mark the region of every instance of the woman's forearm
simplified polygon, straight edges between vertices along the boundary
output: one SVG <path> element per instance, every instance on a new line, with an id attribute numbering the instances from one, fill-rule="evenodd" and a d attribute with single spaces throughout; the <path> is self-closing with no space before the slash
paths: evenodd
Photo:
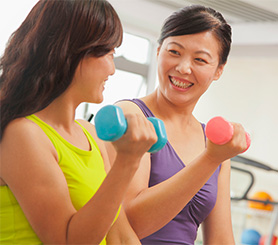
<path id="1" fill-rule="evenodd" d="M 217 168 L 221 162 L 216 162 L 210 159 L 207 154 L 203 153 L 185 168 L 170 178 L 154 186 L 143 191 L 135 198 L 126 203 L 125 208 L 131 224 L 133 228 L 139 237 L 141 239 L 160 229 L 176 216 L 192 198 L 201 188 L 207 181 Z"/>

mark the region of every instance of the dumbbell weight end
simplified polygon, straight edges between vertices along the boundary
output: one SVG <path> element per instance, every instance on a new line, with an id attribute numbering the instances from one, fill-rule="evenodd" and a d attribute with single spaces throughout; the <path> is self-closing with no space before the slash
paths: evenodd
<path id="1" fill-rule="evenodd" d="M 99 110 L 95 117 L 95 125 L 97 136 L 101 139 L 105 141 L 115 141 L 122 137 L 122 135 L 126 132 L 127 128 L 127 123 L 122 110 L 120 107 L 112 105 L 107 105 Z M 149 117 L 148 119 L 154 126 L 158 139 L 156 143 L 152 146 L 148 152 L 152 152 L 153 153 L 158 151 L 163 148 L 167 141 L 167 137 L 165 127 L 163 121 L 157 118 Z"/>
<path id="2" fill-rule="evenodd" d="M 94 121 L 95 121 L 95 125 L 97 136 L 101 139 L 105 141 L 115 141 L 122 137 L 122 136 L 126 131 L 127 127 L 127 123 L 122 110 L 120 107 L 111 105 L 107 105 L 100 109 L 96 115 Z"/>
<path id="3" fill-rule="evenodd" d="M 228 143 L 232 138 L 234 132 L 233 125 L 222 117 L 214 117 L 207 123 L 205 131 L 207 138 L 212 142 L 216 144 L 221 145 Z M 245 131 L 247 147 L 242 153 L 244 152 L 250 147 L 251 141 L 250 135 L 246 132 Z"/>

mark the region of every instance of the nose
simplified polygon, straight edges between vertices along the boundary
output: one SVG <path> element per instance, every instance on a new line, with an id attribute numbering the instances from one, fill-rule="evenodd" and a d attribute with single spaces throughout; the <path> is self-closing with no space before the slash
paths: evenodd
<path id="1" fill-rule="evenodd" d="M 184 74 L 191 74 L 192 72 L 191 62 L 189 61 L 190 60 L 184 59 L 182 60 L 177 64 L 176 69 L 179 73 Z"/>

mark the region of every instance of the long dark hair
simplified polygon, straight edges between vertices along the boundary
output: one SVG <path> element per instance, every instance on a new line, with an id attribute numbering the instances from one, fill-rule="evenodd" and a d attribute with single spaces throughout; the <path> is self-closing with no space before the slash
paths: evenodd
<path id="1" fill-rule="evenodd" d="M 90 55 L 96 57 L 100 57 L 106 54 L 114 48 L 119 46 L 122 41 L 122 26 L 119 17 L 111 5 L 105 0 L 40 0 L 33 8 L 19 28 L 11 35 L 3 56 L 0 61 L 0 97 L 1 124 L 0 139 L 1 139 L 5 128 L 10 121 L 16 118 L 27 116 L 43 109 L 66 90 L 72 81 L 76 69 L 79 63 L 85 56 Z"/>
<path id="2" fill-rule="evenodd" d="M 231 41 L 231 28 L 224 18 L 221 13 L 218 12 L 211 8 L 199 5 L 190 5 L 192 6 L 187 6 L 175 12 L 170 16 L 166 20 L 162 28 L 160 36 L 157 42 L 161 45 L 165 38 L 172 36 L 178 36 L 183 35 L 194 34 L 199 33 L 205 31 L 211 31 L 219 41 L 220 47 L 219 61 L 219 65 L 225 64 L 230 51 Z"/>

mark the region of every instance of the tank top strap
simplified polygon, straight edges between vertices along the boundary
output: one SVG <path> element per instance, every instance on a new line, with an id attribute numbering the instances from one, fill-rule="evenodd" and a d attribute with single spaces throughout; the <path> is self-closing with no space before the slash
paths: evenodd
<path id="1" fill-rule="evenodd" d="M 135 103 L 141 110 L 146 117 L 155 117 L 153 113 L 152 112 L 142 100 L 138 99 L 126 99 L 122 100 L 119 101 L 129 101 Z M 202 127 L 204 135 L 205 141 L 206 139 L 205 130 L 205 126 L 207 126 L 203 123 L 200 123 Z"/>
<path id="2" fill-rule="evenodd" d="M 135 103 L 141 110 L 146 117 L 155 117 L 153 113 L 151 111 L 142 100 L 138 99 L 127 99 L 123 100 L 120 101 L 129 101 Z"/>

